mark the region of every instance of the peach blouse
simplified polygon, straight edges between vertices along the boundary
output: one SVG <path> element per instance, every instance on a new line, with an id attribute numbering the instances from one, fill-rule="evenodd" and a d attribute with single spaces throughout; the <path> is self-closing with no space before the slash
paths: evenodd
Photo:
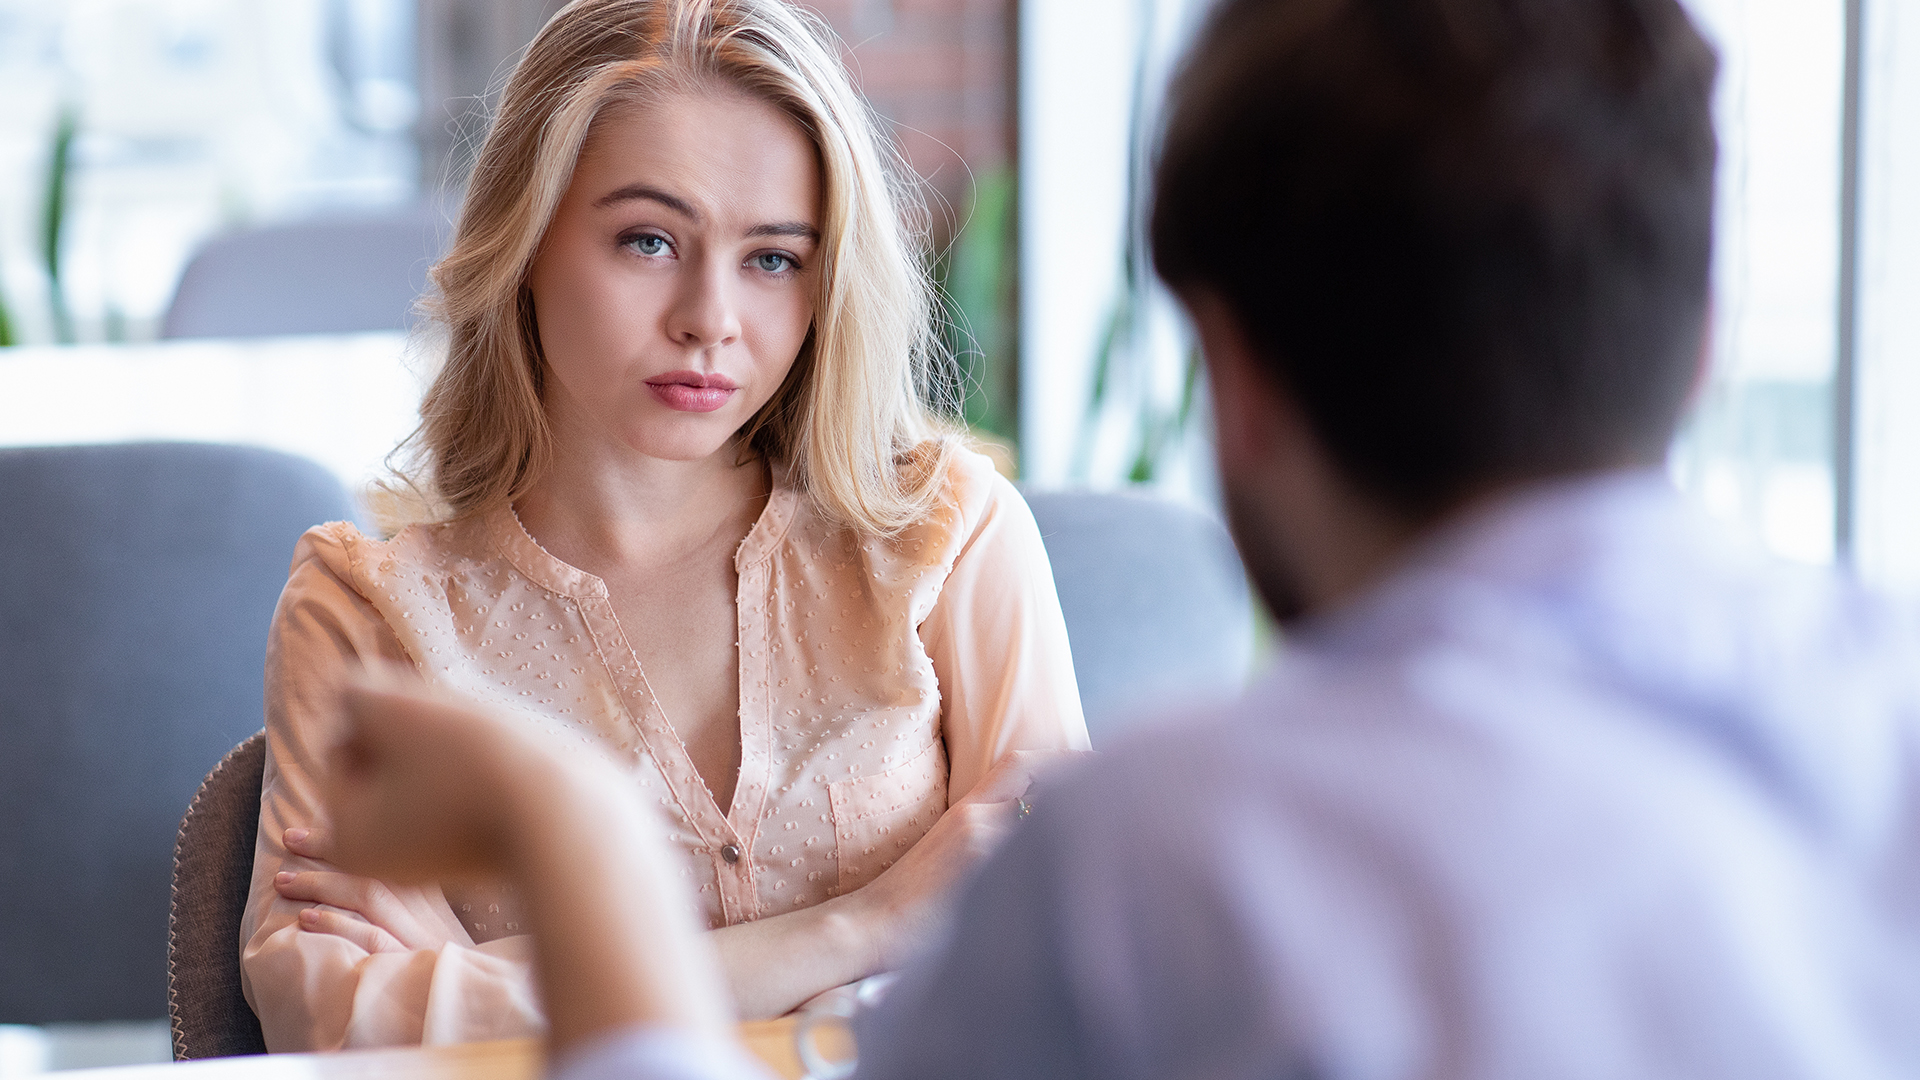
<path id="1" fill-rule="evenodd" d="M 381 543 L 340 522 L 312 529 L 302 538 L 270 632 L 267 684 L 268 755 L 251 893 L 242 929 L 242 983 L 272 1050 L 453 1042 L 531 1034 L 543 1025 L 510 894 L 492 887 L 396 889 L 418 919 L 445 937 L 437 948 L 370 954 L 342 938 L 298 930 L 299 904 L 277 897 L 273 873 L 314 867 L 281 844 L 284 829 L 323 821 L 316 785 L 332 732 L 328 689 L 361 657 L 410 663 L 429 679 L 615 755 L 630 766 L 635 787 L 657 803 L 713 928 L 802 908 L 868 883 L 908 848 L 1008 750 L 1088 747 L 1065 629 L 1041 537 L 1020 495 L 977 453 L 957 454 L 938 506 L 927 520 L 891 540 L 868 538 L 824 522 L 805 495 L 778 476 L 767 506 L 736 552 L 741 764 L 733 805 L 718 806 L 653 697 L 599 579 L 549 556 L 507 510 L 449 524 L 411 527 Z"/>

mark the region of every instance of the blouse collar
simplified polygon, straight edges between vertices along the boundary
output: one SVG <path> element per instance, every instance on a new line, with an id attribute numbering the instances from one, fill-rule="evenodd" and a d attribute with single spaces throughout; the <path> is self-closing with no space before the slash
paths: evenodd
<path id="1" fill-rule="evenodd" d="M 576 599 L 608 596 L 603 580 L 552 555 L 533 537 L 510 504 L 489 512 L 483 519 L 483 531 L 497 552 L 531 581 L 552 593 Z M 769 500 L 734 554 L 736 571 L 770 558 L 784 538 L 800 508 L 801 494 L 794 485 L 794 469 L 786 463 L 777 463 L 772 467 Z"/>

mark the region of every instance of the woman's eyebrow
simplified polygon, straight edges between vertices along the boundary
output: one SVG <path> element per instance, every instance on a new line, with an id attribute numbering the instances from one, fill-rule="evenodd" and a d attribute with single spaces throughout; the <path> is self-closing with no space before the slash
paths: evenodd
<path id="1" fill-rule="evenodd" d="M 656 202 L 697 223 L 702 222 L 702 215 L 694 206 L 683 199 L 645 184 L 631 184 L 614 190 L 595 201 L 595 208 L 606 208 L 623 202 L 641 200 Z M 800 220 L 756 225 L 747 230 L 745 235 L 749 237 L 773 236 L 798 237 L 817 243 L 819 238 L 818 229 Z"/>
<path id="2" fill-rule="evenodd" d="M 696 222 L 701 221 L 701 214 L 691 204 L 680 198 L 644 184 L 633 184 L 616 189 L 595 201 L 594 206 L 598 208 L 610 207 L 622 202 L 640 200 L 654 201 Z"/>
<path id="3" fill-rule="evenodd" d="M 800 237 L 817 243 L 819 238 L 817 229 L 803 222 L 788 222 L 756 225 L 746 231 L 746 237 L 778 236 L 787 237 Z"/>

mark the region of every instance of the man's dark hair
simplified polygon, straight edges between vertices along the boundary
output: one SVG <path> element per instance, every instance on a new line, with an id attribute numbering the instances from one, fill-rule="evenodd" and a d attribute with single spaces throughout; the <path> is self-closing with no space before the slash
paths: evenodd
<path id="1" fill-rule="evenodd" d="M 1715 144 L 1709 105 L 1717 60 L 1674 0 L 1226 0 L 1208 24 L 1178 79 L 1159 162 L 1151 231 L 1157 270 L 1177 291 L 1207 290 L 1224 302 L 1279 385 L 1293 395 L 1337 465 L 1362 490 L 1405 512 L 1427 518 L 1497 483 L 1661 458 L 1693 380 L 1707 303 Z"/>

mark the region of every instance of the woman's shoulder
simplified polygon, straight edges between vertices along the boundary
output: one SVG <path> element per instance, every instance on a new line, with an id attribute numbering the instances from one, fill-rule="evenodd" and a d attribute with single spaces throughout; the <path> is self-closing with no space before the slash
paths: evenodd
<path id="1" fill-rule="evenodd" d="M 290 581 L 297 582 L 317 571 L 341 578 L 350 577 L 353 562 L 369 541 L 352 521 L 332 521 L 313 526 L 305 531 L 296 543 L 289 570 Z"/>
<path id="2" fill-rule="evenodd" d="M 440 523 L 411 524 L 389 537 L 368 536 L 352 521 L 336 521 L 314 526 L 305 532 L 296 545 L 290 569 L 290 586 L 308 574 L 317 573 L 343 581 L 363 593 L 384 579 L 442 572 L 458 564 L 486 558 L 487 548 L 479 521 L 466 520 Z"/>
<path id="3" fill-rule="evenodd" d="M 988 535 L 998 536 L 1010 522 L 1018 532 L 1033 529 L 1031 513 L 1016 487 L 1000 471 L 991 457 L 963 444 L 951 448 L 938 466 L 941 472 L 931 505 L 922 519 L 895 538 L 895 545 L 909 547 L 938 562 L 950 563 Z"/>
<path id="4" fill-rule="evenodd" d="M 949 566 L 985 533 L 1010 519 L 1031 529 L 1031 514 L 1015 486 L 1000 473 L 990 457 L 957 441 L 925 455 L 915 467 L 933 471 L 932 483 L 926 485 L 927 499 L 917 519 L 894 533 L 876 536 L 852 525 L 831 521 L 812 501 L 804 487 L 776 481 L 795 502 L 791 528 L 785 518 L 775 520 L 767 535 L 781 538 L 780 542 L 766 547 L 803 555 L 862 550 L 871 558 L 885 551 L 889 563 L 918 568 L 915 573 Z"/>
<path id="5" fill-rule="evenodd" d="M 1003 474 L 988 455 L 964 444 L 953 448 L 946 460 L 937 505 L 954 513 L 962 534 L 969 534 L 998 511 L 1010 505 L 1024 509 L 1025 504 L 1017 489 Z"/>

